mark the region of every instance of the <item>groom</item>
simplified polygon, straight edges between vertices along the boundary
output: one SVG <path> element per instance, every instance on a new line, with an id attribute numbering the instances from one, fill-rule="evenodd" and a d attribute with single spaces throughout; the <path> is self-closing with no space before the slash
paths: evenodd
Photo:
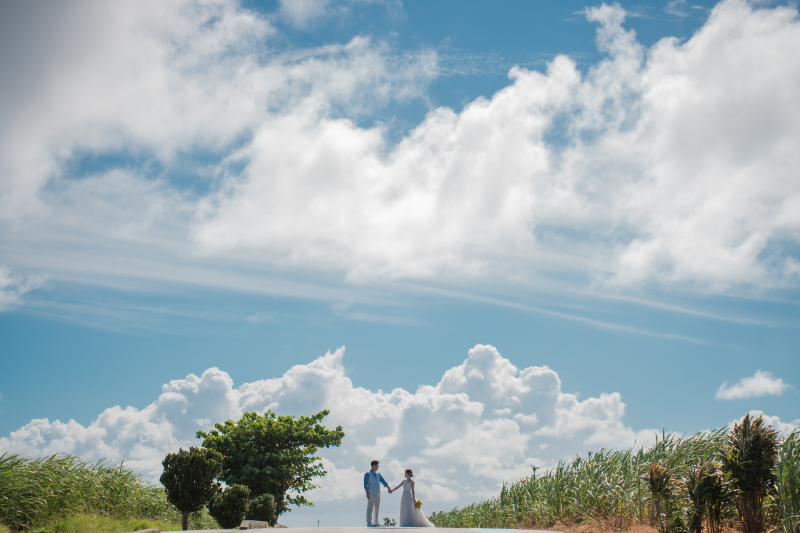
<path id="1" fill-rule="evenodd" d="M 377 472 L 379 467 L 379 461 L 373 460 L 371 463 L 371 470 L 364 475 L 364 487 L 368 501 L 366 516 L 367 527 L 374 527 L 378 526 L 378 520 L 380 501 L 380 484 L 383 484 L 391 495 L 392 490 L 382 476 Z"/>

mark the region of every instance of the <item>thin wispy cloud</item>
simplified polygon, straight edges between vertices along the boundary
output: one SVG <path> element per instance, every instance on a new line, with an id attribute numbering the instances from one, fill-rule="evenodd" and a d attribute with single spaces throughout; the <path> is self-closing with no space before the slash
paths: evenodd
<path id="1" fill-rule="evenodd" d="M 664 12 L 671 15 L 683 18 L 695 16 L 705 16 L 707 13 L 707 9 L 702 6 L 693 4 L 686 0 L 671 0 L 664 9 Z"/>
<path id="2" fill-rule="evenodd" d="M 540 69 L 546 67 L 546 63 L 554 58 L 557 54 L 516 55 L 512 56 L 499 53 L 484 53 L 449 51 L 438 51 L 435 56 L 439 74 L 444 77 L 453 76 L 484 76 L 488 75 L 499 76 L 507 76 L 510 70 L 515 67 L 522 67 L 528 69 Z"/>
<path id="3" fill-rule="evenodd" d="M 578 314 L 535 306 L 512 300 L 447 289 L 427 289 L 431 292 L 446 295 L 450 297 L 491 304 L 500 307 L 505 307 L 556 318 L 568 321 L 581 323 L 595 328 L 629 334 L 669 339 L 701 345 L 735 347 L 728 344 L 720 344 L 704 339 L 678 334 L 631 326 L 620 321 L 602 320 Z"/>
<path id="4" fill-rule="evenodd" d="M 749 317 L 737 316 L 715 312 L 704 311 L 699 309 L 665 303 L 654 300 L 649 300 L 628 296 L 603 293 L 590 292 L 585 294 L 601 299 L 608 300 L 614 300 L 632 303 L 640 306 L 669 311 L 678 314 L 683 314 L 702 318 L 706 318 L 717 321 L 728 322 L 746 325 L 761 326 L 777 328 L 798 328 L 797 324 L 784 322 L 772 321 Z"/>
<path id="5" fill-rule="evenodd" d="M 12 310 L 23 304 L 23 299 L 27 293 L 43 287 L 47 279 L 46 275 L 34 275 L 22 276 L 14 274 L 8 267 L 0 266 L 0 312 Z"/>
<path id="6" fill-rule="evenodd" d="M 726 382 L 721 385 L 716 394 L 716 399 L 721 400 L 735 400 L 767 396 L 779 396 L 792 387 L 780 378 L 775 377 L 772 373 L 765 371 L 757 370 L 753 376 L 746 377 L 735 383 L 730 385 Z"/>

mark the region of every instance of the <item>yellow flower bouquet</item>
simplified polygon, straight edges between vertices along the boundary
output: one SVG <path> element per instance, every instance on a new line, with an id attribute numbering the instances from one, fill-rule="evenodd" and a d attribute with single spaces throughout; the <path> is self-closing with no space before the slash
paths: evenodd
<path id="1" fill-rule="evenodd" d="M 421 500 L 416 500 L 415 506 L 417 509 L 421 508 L 422 504 Z"/>

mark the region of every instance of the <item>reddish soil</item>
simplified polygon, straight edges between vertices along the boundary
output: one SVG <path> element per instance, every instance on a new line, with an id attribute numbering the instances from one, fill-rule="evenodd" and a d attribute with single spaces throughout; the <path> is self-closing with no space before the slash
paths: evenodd
<path id="1" fill-rule="evenodd" d="M 574 522 L 570 523 L 558 522 L 552 526 L 544 529 L 559 531 L 566 533 L 657 533 L 657 529 L 647 525 L 639 523 L 622 523 L 610 521 L 604 522 L 584 521 L 582 522 Z"/>
<path id="2" fill-rule="evenodd" d="M 545 530 L 558 531 L 566 533 L 657 533 L 657 529 L 646 524 L 626 522 L 622 523 L 609 520 L 605 522 L 586 521 L 566 523 L 560 522 L 548 527 L 520 525 L 520 528 L 541 529 Z M 721 533 L 743 533 L 738 529 L 723 527 Z M 768 530 L 767 533 L 778 533 L 782 528 L 772 530 Z"/>

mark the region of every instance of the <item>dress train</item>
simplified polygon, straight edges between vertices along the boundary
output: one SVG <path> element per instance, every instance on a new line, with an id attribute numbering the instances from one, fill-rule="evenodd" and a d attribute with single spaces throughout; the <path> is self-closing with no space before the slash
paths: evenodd
<path id="1" fill-rule="evenodd" d="M 399 527 L 436 527 L 425 516 L 420 509 L 416 507 L 415 502 L 410 490 L 411 485 L 411 481 L 403 481 L 403 491 L 401 501 Z"/>

